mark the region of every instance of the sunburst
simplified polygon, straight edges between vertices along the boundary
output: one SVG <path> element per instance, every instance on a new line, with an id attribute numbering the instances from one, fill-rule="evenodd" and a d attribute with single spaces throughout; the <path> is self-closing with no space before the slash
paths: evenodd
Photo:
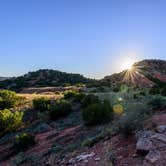
<path id="1" fill-rule="evenodd" d="M 142 66 L 134 65 L 132 66 L 128 69 L 125 71 L 123 79 L 123 82 L 131 83 L 136 85 L 136 84 L 139 80 L 137 79 L 143 77 L 143 73 L 142 75 L 143 71 L 143 68 L 144 70 L 145 66 Z"/>

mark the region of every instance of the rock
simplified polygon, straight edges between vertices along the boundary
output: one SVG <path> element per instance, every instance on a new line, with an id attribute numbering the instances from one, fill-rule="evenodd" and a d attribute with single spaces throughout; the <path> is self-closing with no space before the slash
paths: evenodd
<path id="1" fill-rule="evenodd" d="M 160 160 L 161 156 L 159 151 L 155 150 L 152 151 L 151 150 L 145 158 L 146 160 L 152 164 L 153 164 Z"/>
<path id="2" fill-rule="evenodd" d="M 148 130 L 144 130 L 146 131 L 140 131 L 136 133 L 136 138 L 137 140 L 141 138 L 150 138 L 153 134 L 154 136 L 155 132 Z"/>
<path id="3" fill-rule="evenodd" d="M 162 134 L 159 134 L 157 133 L 150 138 L 155 139 L 156 139 L 164 143 L 166 143 L 166 135 Z"/>
<path id="4" fill-rule="evenodd" d="M 124 157 L 121 155 L 116 158 L 121 159 Z"/>
<path id="5" fill-rule="evenodd" d="M 75 162 L 75 160 L 76 159 L 72 158 L 67 162 L 70 164 L 74 164 Z"/>
<path id="6" fill-rule="evenodd" d="M 35 134 L 43 133 L 48 131 L 52 129 L 51 128 L 47 123 L 41 123 L 39 124 L 35 127 L 33 131 L 34 131 Z"/>
<path id="7" fill-rule="evenodd" d="M 138 157 L 138 154 L 135 153 L 131 156 L 134 158 Z"/>
<path id="8" fill-rule="evenodd" d="M 78 161 L 87 160 L 87 158 L 89 158 L 95 156 L 95 153 L 93 152 L 89 154 L 83 154 L 76 157 L 77 162 Z"/>
<path id="9" fill-rule="evenodd" d="M 102 158 L 98 157 L 94 159 L 96 161 L 100 161 L 101 159 Z"/>
<path id="10" fill-rule="evenodd" d="M 165 133 L 166 131 L 166 125 L 161 125 L 156 127 L 157 131 L 157 132 L 161 133 Z"/>
<path id="11" fill-rule="evenodd" d="M 152 141 L 151 141 L 147 138 L 140 138 L 137 143 L 136 146 L 137 153 L 144 155 L 146 155 L 152 148 Z"/>
<path id="12" fill-rule="evenodd" d="M 88 160 L 84 160 L 84 163 L 88 163 Z"/>

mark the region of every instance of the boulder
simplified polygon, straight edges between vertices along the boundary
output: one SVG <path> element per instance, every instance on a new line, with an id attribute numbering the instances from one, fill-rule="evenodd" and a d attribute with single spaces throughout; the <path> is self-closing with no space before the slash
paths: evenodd
<path id="1" fill-rule="evenodd" d="M 165 133 L 166 131 L 166 125 L 160 125 L 156 127 L 157 132 L 160 133 Z"/>
<path id="2" fill-rule="evenodd" d="M 165 143 L 166 143 L 166 135 L 157 133 L 155 134 L 150 138 L 154 139 L 158 139 L 157 140 L 162 142 Z"/>
<path id="3" fill-rule="evenodd" d="M 156 150 L 153 150 L 151 151 L 146 155 L 145 160 L 147 160 L 149 163 L 154 164 L 158 161 L 159 161 L 161 157 L 160 152 Z"/>
<path id="4" fill-rule="evenodd" d="M 136 147 L 137 153 L 144 155 L 146 155 L 152 148 L 152 141 L 150 139 L 146 138 L 140 138 L 137 142 Z"/>
<path id="5" fill-rule="evenodd" d="M 84 160 L 82 161 L 86 160 L 91 157 L 95 156 L 95 153 L 93 152 L 89 154 L 82 154 L 76 157 L 77 162 L 78 161 L 81 161 Z"/>
<path id="6" fill-rule="evenodd" d="M 155 132 L 150 130 L 143 130 L 136 133 L 136 139 L 139 140 L 141 138 L 146 138 L 150 139 L 151 136 L 155 134 Z"/>

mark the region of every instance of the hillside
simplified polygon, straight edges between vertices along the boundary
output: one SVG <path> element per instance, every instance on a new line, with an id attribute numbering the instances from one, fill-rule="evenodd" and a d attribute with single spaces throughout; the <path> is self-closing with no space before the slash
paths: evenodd
<path id="1" fill-rule="evenodd" d="M 12 78 L 5 80 L 0 83 L 0 88 L 10 89 L 15 90 L 20 90 L 24 88 L 34 87 L 38 87 L 55 86 L 64 86 L 65 84 L 72 85 L 82 83 L 88 83 L 93 82 L 93 80 L 86 78 L 83 75 L 77 74 L 68 73 L 55 70 L 42 69 L 34 72 L 29 72 L 29 73 L 22 76 Z"/>
<path id="2" fill-rule="evenodd" d="M 131 69 L 111 76 L 105 77 L 104 80 L 108 79 L 106 83 L 116 86 L 122 83 L 127 83 L 135 86 L 139 84 L 143 88 L 135 88 L 124 86 L 128 90 L 120 91 L 122 90 L 115 91 L 110 87 L 103 87 L 103 80 L 96 81 L 88 79 L 78 74 L 70 74 L 58 71 L 50 70 L 40 70 L 35 72 L 31 72 L 23 76 L 2 81 L 1 86 L 5 86 L 11 89 L 21 90 L 17 93 L 9 90 L 0 90 L 0 166 L 34 166 L 38 165 L 43 166 L 129 166 L 161 166 L 165 165 L 166 159 L 166 111 L 165 68 L 165 61 L 149 60 L 145 60 L 140 62 L 135 63 Z M 74 84 L 79 83 L 92 83 L 90 87 L 80 86 L 67 86 L 61 87 L 66 83 Z M 148 86 L 155 85 L 159 85 L 152 88 L 144 88 L 144 85 Z M 97 84 L 99 87 L 92 86 Z"/>
<path id="3" fill-rule="evenodd" d="M 59 94 L 45 95 L 40 97 L 36 94 L 31 94 L 33 97 L 21 94 L 16 94 L 10 91 L 2 91 L 0 94 L 1 99 L 0 104 L 0 132 L 0 166 L 75 166 L 141 166 L 164 166 L 166 159 L 165 155 L 166 151 L 166 97 L 162 96 L 146 94 L 142 95 L 141 90 L 137 90 L 126 92 L 115 92 L 109 91 L 104 93 L 102 92 L 88 94 L 88 92 L 66 92 Z M 121 97 L 123 100 L 117 99 L 117 96 Z M 116 109 L 121 107 L 122 110 Z"/>
<path id="4" fill-rule="evenodd" d="M 100 81 L 103 84 L 107 85 L 116 86 L 121 84 L 126 83 L 133 86 L 138 87 L 136 86 L 143 87 L 151 87 L 157 84 L 165 84 L 166 80 L 166 61 L 162 60 L 142 60 L 144 61 L 137 62 L 134 64 L 130 70 L 125 70 L 119 73 L 114 74 L 109 76 L 103 77 L 105 78 Z"/>
<path id="5" fill-rule="evenodd" d="M 156 85 L 159 86 L 165 86 L 166 78 L 166 61 L 162 60 L 142 60 L 144 61 L 137 62 L 134 64 L 130 70 L 125 70 L 119 73 L 116 73 L 109 76 L 107 76 L 102 79 L 98 81 L 93 80 L 85 77 L 83 75 L 77 74 L 68 73 L 55 70 L 42 69 L 34 72 L 30 72 L 22 76 L 5 79 L 0 77 L 0 88 L 3 89 L 9 89 L 17 91 L 23 90 L 24 88 L 51 87 L 69 85 L 73 85 L 81 83 L 86 84 L 88 84 L 100 86 L 105 85 L 105 86 L 118 87 L 122 84 L 127 84 L 134 87 L 152 87 Z"/>
<path id="6" fill-rule="evenodd" d="M 8 77 L 0 77 L 0 81 L 4 81 L 5 80 L 10 78 Z"/>

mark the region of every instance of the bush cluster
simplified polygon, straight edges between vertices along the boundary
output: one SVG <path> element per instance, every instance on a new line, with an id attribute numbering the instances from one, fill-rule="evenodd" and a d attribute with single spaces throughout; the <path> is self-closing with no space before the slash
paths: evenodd
<path id="1" fill-rule="evenodd" d="M 19 111 L 13 112 L 7 109 L 3 109 L 5 110 L 0 110 L 0 131 L 2 135 L 8 132 L 14 131 L 15 130 L 21 126 L 22 122 L 23 112 L 17 112 Z"/>
<path id="2" fill-rule="evenodd" d="M 128 112 L 118 120 L 118 127 L 119 133 L 120 133 L 126 137 L 127 137 L 135 133 L 135 131 L 141 129 L 143 126 L 144 122 L 148 116 L 149 116 L 150 112 L 146 107 L 142 108 L 137 107 L 137 108 L 134 109 L 136 110 L 131 110 Z"/>
<path id="3" fill-rule="evenodd" d="M 15 92 L 7 90 L 1 90 L 0 93 L 0 109 L 8 109 L 14 107 L 18 105 L 20 101 L 20 99 L 16 94 Z"/>
<path id="4" fill-rule="evenodd" d="M 113 115 L 113 114 L 110 104 L 106 102 L 99 102 L 101 103 L 97 103 L 89 105 L 88 107 L 84 109 L 82 113 L 83 119 L 84 120 L 86 125 L 91 125 L 102 124 L 108 122 L 112 119 Z"/>
<path id="5" fill-rule="evenodd" d="M 162 88 L 161 93 L 162 96 L 166 96 L 166 86 Z"/>
<path id="6" fill-rule="evenodd" d="M 33 105 L 34 109 L 39 110 L 42 114 L 42 112 L 45 113 L 47 112 L 50 118 L 50 119 L 55 120 L 59 118 L 67 116 L 72 110 L 72 107 L 70 102 L 64 99 L 56 100 L 58 101 L 52 101 L 51 103 L 51 99 L 45 98 L 37 98 L 39 99 L 34 99 L 33 101 Z"/>
<path id="7" fill-rule="evenodd" d="M 157 86 L 153 86 L 149 91 L 149 94 L 154 95 L 161 94 L 159 95 L 166 96 L 166 86 L 160 86 L 162 87 L 155 85 Z"/>
<path id="8" fill-rule="evenodd" d="M 56 120 L 62 117 L 64 117 L 70 114 L 72 110 L 72 107 L 71 102 L 76 102 L 76 101 L 80 103 L 83 109 L 82 111 L 83 121 L 84 119 L 86 125 L 91 125 L 100 124 L 108 122 L 112 119 L 113 115 L 113 110 L 108 101 L 102 101 L 96 96 L 91 94 L 89 95 L 85 95 L 85 94 L 72 91 L 68 91 L 64 96 L 64 99 L 56 100 L 58 101 L 51 102 L 51 100 L 46 98 L 41 98 L 35 99 L 33 100 L 33 104 L 34 108 L 42 112 L 48 112 L 48 114 L 51 120 Z"/>
<path id="9" fill-rule="evenodd" d="M 152 87 L 149 91 L 149 94 L 153 95 L 160 94 L 160 88 L 157 86 Z"/>
<path id="10" fill-rule="evenodd" d="M 109 102 L 108 101 L 104 101 L 94 100 L 94 102 L 91 101 L 93 100 L 88 100 L 90 101 L 90 105 L 87 106 L 87 107 L 83 109 L 82 113 L 83 119 L 86 125 L 94 125 L 106 123 L 110 121 L 113 117 L 113 112 L 112 107 L 111 107 Z M 88 104 L 87 102 L 86 100 L 86 104 Z"/>
<path id="11" fill-rule="evenodd" d="M 51 119 L 54 120 L 58 119 L 59 118 L 64 117 L 70 114 L 72 110 L 72 107 L 70 102 L 66 100 L 60 100 L 56 101 L 56 103 L 50 106 L 50 109 L 49 114 Z"/>
<path id="12" fill-rule="evenodd" d="M 101 102 L 100 101 L 98 97 L 94 95 L 90 94 L 88 95 L 87 95 L 82 99 L 81 103 L 83 108 L 85 108 L 92 104 L 97 103 Z"/>
<path id="13" fill-rule="evenodd" d="M 51 100 L 45 97 L 41 97 L 43 98 L 37 98 L 33 100 L 33 105 L 34 109 L 39 110 L 42 112 L 47 111 L 49 110 L 51 102 Z"/>
<path id="14" fill-rule="evenodd" d="M 68 99 L 75 98 L 77 96 L 78 92 L 74 91 L 68 91 L 64 93 L 64 99 Z"/>
<path id="15" fill-rule="evenodd" d="M 64 94 L 64 99 L 68 100 L 69 99 L 73 100 L 75 102 L 81 102 L 86 95 L 85 94 L 74 91 L 69 91 Z"/>
<path id="16" fill-rule="evenodd" d="M 36 141 L 35 143 L 35 137 L 32 135 L 25 133 L 21 133 L 23 134 L 18 135 L 15 137 L 14 148 L 17 152 L 23 151 L 34 145 L 35 145 Z"/>
<path id="17" fill-rule="evenodd" d="M 152 98 L 148 103 L 151 107 L 152 105 L 152 109 L 157 109 L 166 107 L 166 99 L 164 97 L 160 96 L 156 96 Z"/>

